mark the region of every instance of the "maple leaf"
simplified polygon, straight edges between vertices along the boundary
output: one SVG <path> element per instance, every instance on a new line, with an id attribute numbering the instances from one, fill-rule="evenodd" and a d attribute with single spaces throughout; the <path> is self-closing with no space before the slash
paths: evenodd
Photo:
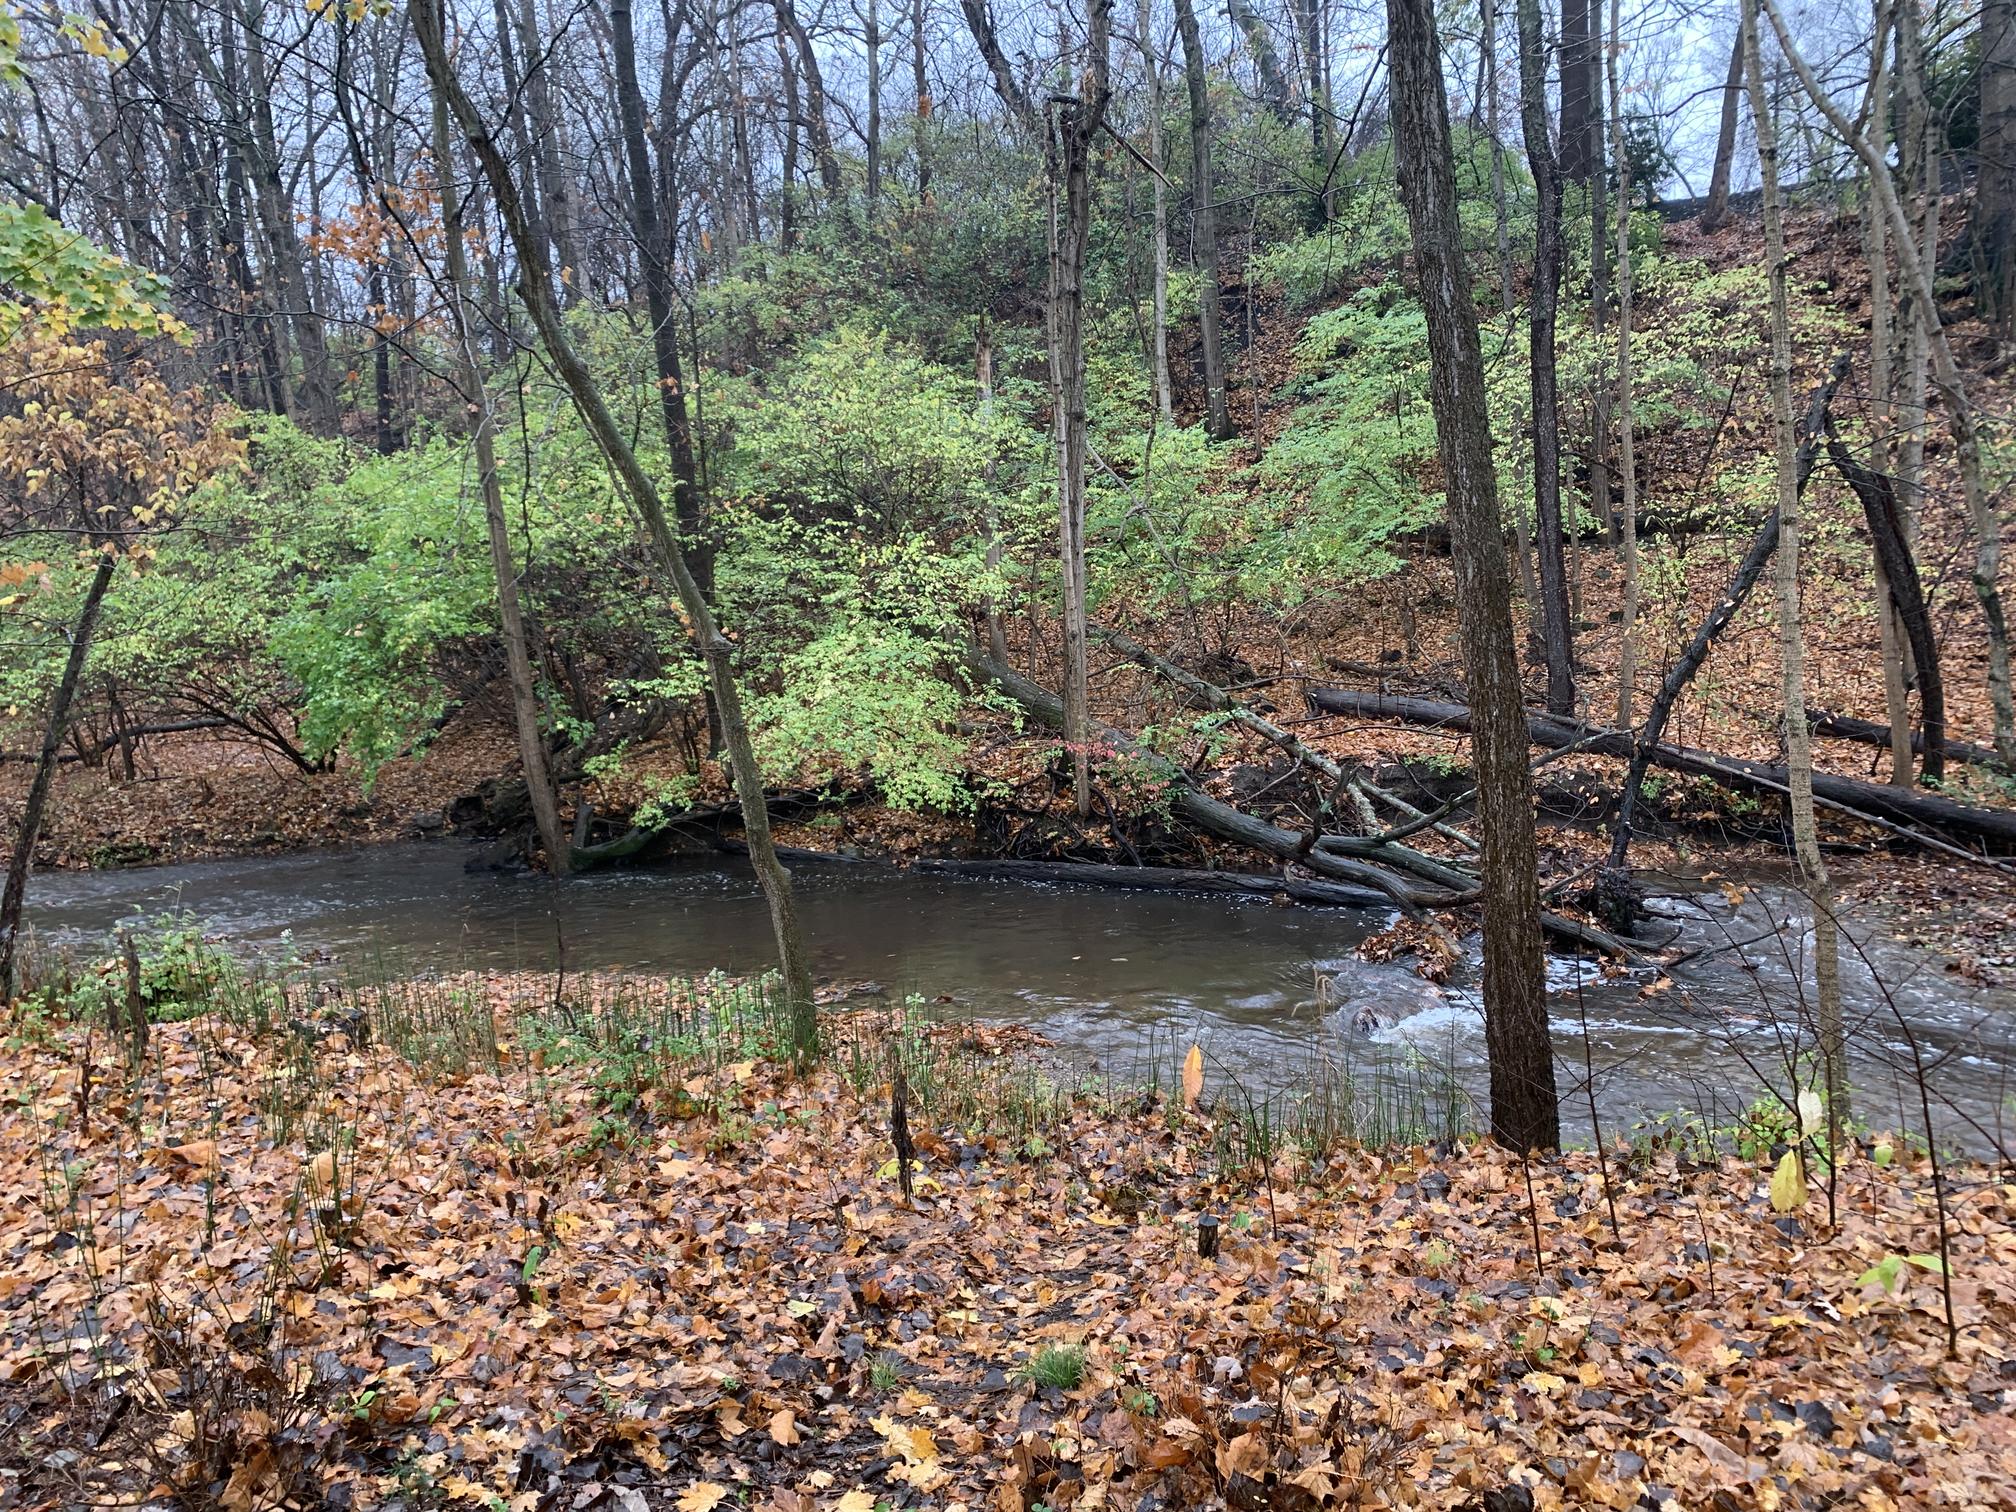
<path id="1" fill-rule="evenodd" d="M 710 1512 L 729 1496 L 728 1488 L 718 1483 L 707 1481 L 700 1481 L 692 1484 L 679 1494 L 675 1502 L 678 1512 Z"/>
<path id="2" fill-rule="evenodd" d="M 869 1491 L 858 1487 L 847 1492 L 834 1503 L 832 1512 L 875 1512 L 875 1498 Z"/>

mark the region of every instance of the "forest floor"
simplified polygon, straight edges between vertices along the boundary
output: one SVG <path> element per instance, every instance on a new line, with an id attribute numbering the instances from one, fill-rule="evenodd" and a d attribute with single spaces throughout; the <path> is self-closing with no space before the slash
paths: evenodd
<path id="1" fill-rule="evenodd" d="M 1714 1155 L 1679 1145 L 1522 1162 L 1489 1145 L 1302 1151 L 1256 1147 L 1216 1085 L 1121 1094 L 1061 1089 L 1025 1032 L 895 1025 L 885 1012 L 838 1019 L 825 1062 L 801 1076 L 764 1057 L 765 1027 L 719 979 L 703 1004 L 668 1000 L 663 984 L 576 980 L 563 1007 L 549 978 L 474 978 L 380 993 L 333 1032 L 243 1000 L 155 1031 L 137 1075 L 105 1033 L 21 1013 L 0 1045 L 0 1378 L 0 1506 L 181 1505 L 775 1512 L 1075 1508 L 1989 1508 L 2016 1500 L 2016 1185 L 1982 1167 L 1932 1169 L 1901 1140 L 1867 1139 L 1790 1212 L 1773 1208 L 1773 1150 Z M 898 1190 L 889 1079 L 900 1046 L 917 1160 L 914 1199 Z M 1223 1236 L 1213 1259 L 1197 1253 L 1207 1214 Z"/>

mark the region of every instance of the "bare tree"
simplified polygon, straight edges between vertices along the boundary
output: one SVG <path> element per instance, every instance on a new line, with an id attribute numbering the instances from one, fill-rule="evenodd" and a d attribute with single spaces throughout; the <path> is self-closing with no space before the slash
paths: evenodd
<path id="1" fill-rule="evenodd" d="M 1084 272 L 1092 215 L 1091 166 L 1093 143 L 1104 122 L 1111 95 L 1109 72 L 1111 0 L 1089 0 L 1087 43 L 1077 96 L 1052 99 L 1050 118 L 1051 227 L 1050 292 L 1048 315 L 1051 382 L 1058 476 L 1065 655 L 1064 734 L 1072 754 L 1075 802 L 1080 816 L 1090 812 L 1088 654 L 1085 547 L 1087 433 L 1084 316 Z"/>
<path id="2" fill-rule="evenodd" d="M 1220 270 L 1211 146 L 1212 124 L 1208 93 L 1208 75 L 1193 0 L 1175 0 L 1176 21 L 1184 53 L 1192 156 L 1193 242 L 1198 267 L 1203 376 L 1206 393 L 1206 432 L 1215 440 L 1231 435 L 1220 329 Z"/>
<path id="3" fill-rule="evenodd" d="M 445 263 L 441 285 L 454 351 L 456 383 L 472 424 L 472 440 L 489 544 L 520 759 L 536 827 L 553 876 L 566 875 L 571 870 L 568 837 L 562 826 L 542 732 L 537 688 L 497 464 L 495 408 L 479 362 L 469 314 L 467 258 L 462 194 L 455 178 L 445 97 L 437 87 L 432 92 L 432 138 L 441 205 Z"/>

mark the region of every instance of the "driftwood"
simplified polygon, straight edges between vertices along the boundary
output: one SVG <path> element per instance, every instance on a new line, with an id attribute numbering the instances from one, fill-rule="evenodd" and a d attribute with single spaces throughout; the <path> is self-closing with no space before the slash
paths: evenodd
<path id="1" fill-rule="evenodd" d="M 1311 845 L 1308 838 L 1247 814 L 1200 791 L 1178 769 L 1169 768 L 1177 781 L 1171 793 L 1172 811 L 1201 830 L 1335 880 L 1372 888 L 1409 914 L 1474 900 L 1477 882 L 1474 874 L 1402 846 L 1350 837 L 1326 837 Z M 1061 728 L 1064 713 L 1058 696 L 971 646 L 965 652 L 969 666 L 1046 724 Z M 1612 955 L 1630 954 L 1626 942 L 1578 921 L 1542 911 L 1542 928 L 1559 940 Z M 1145 755 L 1129 735 L 1102 724 L 1093 732 L 1123 753 Z"/>
<path id="2" fill-rule="evenodd" d="M 2016 851 L 2016 812 L 1962 804 L 1942 796 L 1814 772 L 1812 785 L 1817 802 L 1849 816 L 1871 820 L 1925 843 L 1937 843 L 1917 830 L 1962 837 L 2000 849 Z M 1673 745 L 1640 741 L 1631 732 L 1577 724 L 1529 711 L 1529 730 L 1534 745 L 1550 748 L 1578 745 L 1594 754 L 1631 759 L 1639 756 L 1660 767 L 1708 777 L 1735 788 L 1778 794 L 1785 793 L 1789 776 L 1785 767 Z M 1327 713 L 1468 731 L 1469 709 L 1461 704 L 1316 687 L 1307 694 L 1312 707 Z"/>
<path id="3" fill-rule="evenodd" d="M 1362 908 L 1388 906 L 1391 899 L 1378 890 L 1334 882 L 1290 879 L 1271 874 L 1085 863 L 1003 860 L 924 859 L 912 863 L 912 871 L 1034 883 L 1060 883 L 1137 890 L 1283 899 L 1300 904 Z"/>

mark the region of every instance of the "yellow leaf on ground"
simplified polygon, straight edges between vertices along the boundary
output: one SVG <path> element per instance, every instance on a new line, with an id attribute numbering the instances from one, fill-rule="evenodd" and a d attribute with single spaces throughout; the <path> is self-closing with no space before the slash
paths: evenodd
<path id="1" fill-rule="evenodd" d="M 679 1512 L 710 1512 L 729 1496 L 728 1488 L 718 1483 L 701 1481 L 693 1484 L 680 1493 L 675 1504 Z"/>
<path id="2" fill-rule="evenodd" d="M 1203 1061 L 1200 1047 L 1193 1044 L 1185 1058 L 1182 1070 L 1182 1084 L 1183 1106 L 1186 1111 L 1193 1109 L 1200 1098 L 1203 1086 Z"/>
<path id="3" fill-rule="evenodd" d="M 784 1409 L 773 1414 L 768 1425 L 768 1433 L 772 1440 L 780 1445 L 786 1446 L 795 1445 L 802 1440 L 796 1424 L 794 1413 L 789 1409 Z"/>
<path id="4" fill-rule="evenodd" d="M 856 1488 L 844 1494 L 833 1506 L 833 1512 L 874 1512 L 876 1503 L 873 1494 L 862 1488 Z"/>

